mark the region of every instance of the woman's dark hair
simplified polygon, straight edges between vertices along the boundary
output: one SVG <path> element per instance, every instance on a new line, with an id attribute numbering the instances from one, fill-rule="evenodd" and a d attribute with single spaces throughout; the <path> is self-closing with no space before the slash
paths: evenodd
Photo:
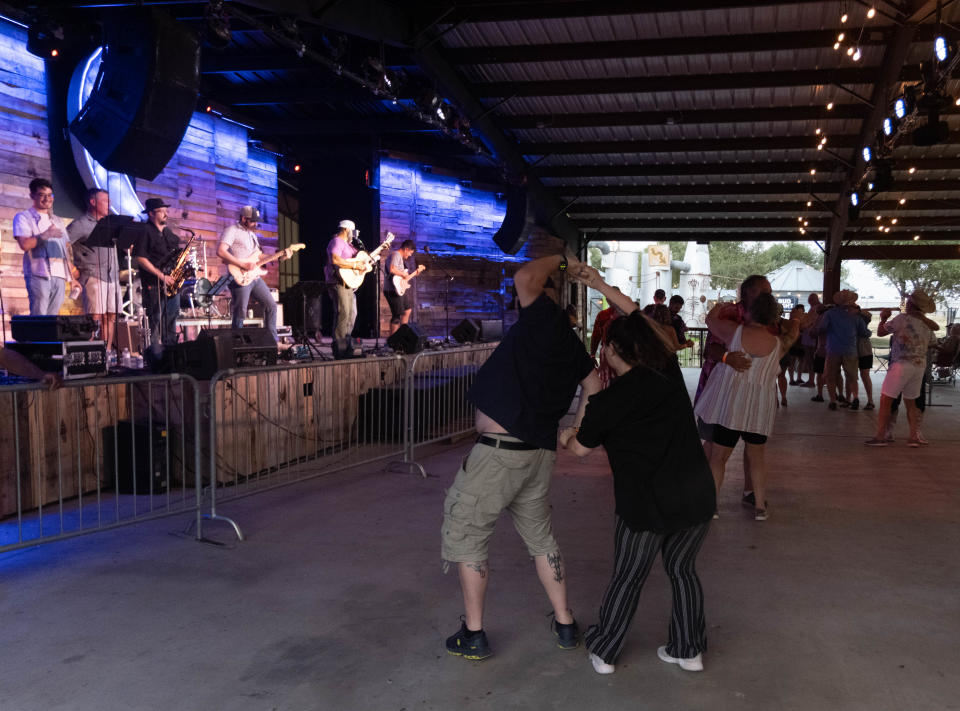
<path id="1" fill-rule="evenodd" d="M 610 323 L 606 335 L 607 343 L 613 346 L 618 355 L 628 364 L 632 366 L 643 365 L 659 371 L 664 370 L 673 355 L 641 312 L 635 311 L 627 316 L 618 318 Z"/>
<path id="2" fill-rule="evenodd" d="M 672 314 L 669 309 L 669 307 L 663 304 L 656 304 L 650 313 L 646 313 L 654 320 L 664 325 L 670 326 L 672 322 Z"/>
<path id="3" fill-rule="evenodd" d="M 778 321 L 780 305 L 771 293 L 760 293 L 750 302 L 749 309 L 751 319 L 754 323 L 765 325 L 772 325 Z"/>

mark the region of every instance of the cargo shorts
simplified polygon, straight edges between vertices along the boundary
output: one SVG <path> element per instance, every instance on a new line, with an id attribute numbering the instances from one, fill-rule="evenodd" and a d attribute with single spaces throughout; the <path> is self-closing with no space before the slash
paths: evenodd
<path id="1" fill-rule="evenodd" d="M 556 455 L 554 451 L 543 449 L 514 451 L 477 443 L 463 461 L 452 486 L 448 489 L 443 507 L 444 515 L 441 536 L 443 560 L 449 562 L 480 562 L 488 560 L 488 543 L 501 512 L 505 509 L 511 514 L 515 528 L 523 540 L 531 556 L 548 555 L 558 552 L 558 546 L 552 531 L 551 512 L 548 500 L 549 485 Z M 520 441 L 507 435 L 495 435 L 497 439 Z"/>

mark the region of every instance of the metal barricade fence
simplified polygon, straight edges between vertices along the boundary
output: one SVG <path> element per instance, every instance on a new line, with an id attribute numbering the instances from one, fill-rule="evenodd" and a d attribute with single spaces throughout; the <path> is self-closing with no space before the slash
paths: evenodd
<path id="1" fill-rule="evenodd" d="M 405 452 L 407 363 L 402 356 L 287 365 L 270 368 L 220 371 L 210 382 L 209 409 L 209 470 L 211 475 L 209 519 L 229 522 L 240 540 L 244 537 L 236 522 L 217 513 L 217 503 L 374 461 L 401 457 Z"/>
<path id="2" fill-rule="evenodd" d="M 694 343 L 693 347 L 683 349 L 677 353 L 681 367 L 698 368 L 702 367 L 703 362 L 704 350 L 708 333 L 708 329 L 701 327 L 690 327 L 686 329 L 686 338 Z"/>
<path id="3" fill-rule="evenodd" d="M 52 392 L 35 382 L 0 386 L 0 459 L 0 552 L 11 550 L 173 514 L 195 511 L 199 538 L 201 509 L 200 454 L 200 396 L 195 379 L 174 375 L 73 381 Z"/>
<path id="4" fill-rule="evenodd" d="M 467 393 L 479 369 L 496 347 L 497 343 L 439 351 L 423 351 L 414 357 L 409 367 L 407 391 L 407 444 L 404 454 L 405 462 L 420 469 L 425 477 L 426 473 L 415 457 L 415 447 L 443 440 L 472 431 L 474 427 L 476 409 L 467 399 Z"/>

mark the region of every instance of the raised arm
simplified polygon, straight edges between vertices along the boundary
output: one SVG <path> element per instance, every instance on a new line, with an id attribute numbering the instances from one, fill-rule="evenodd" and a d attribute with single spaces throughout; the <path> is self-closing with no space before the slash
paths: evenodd
<path id="1" fill-rule="evenodd" d="M 720 318 L 720 312 L 724 305 L 718 302 L 707 315 L 705 321 L 709 330 L 726 344 L 729 345 L 734 335 L 739 324 L 737 322 L 726 319 Z"/>
<path id="2" fill-rule="evenodd" d="M 526 307 L 533 303 L 542 293 L 548 278 L 560 268 L 561 263 L 567 261 L 569 269 L 570 261 L 562 255 L 552 255 L 530 261 L 523 265 L 514 275 L 514 283 L 521 307 Z"/>

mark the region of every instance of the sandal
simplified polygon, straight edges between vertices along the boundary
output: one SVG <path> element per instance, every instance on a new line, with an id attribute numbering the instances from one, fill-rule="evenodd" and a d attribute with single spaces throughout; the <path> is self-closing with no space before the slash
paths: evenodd
<path id="1" fill-rule="evenodd" d="M 767 508 L 756 508 L 755 511 L 755 518 L 754 516 L 755 521 L 766 521 L 768 518 Z"/>

